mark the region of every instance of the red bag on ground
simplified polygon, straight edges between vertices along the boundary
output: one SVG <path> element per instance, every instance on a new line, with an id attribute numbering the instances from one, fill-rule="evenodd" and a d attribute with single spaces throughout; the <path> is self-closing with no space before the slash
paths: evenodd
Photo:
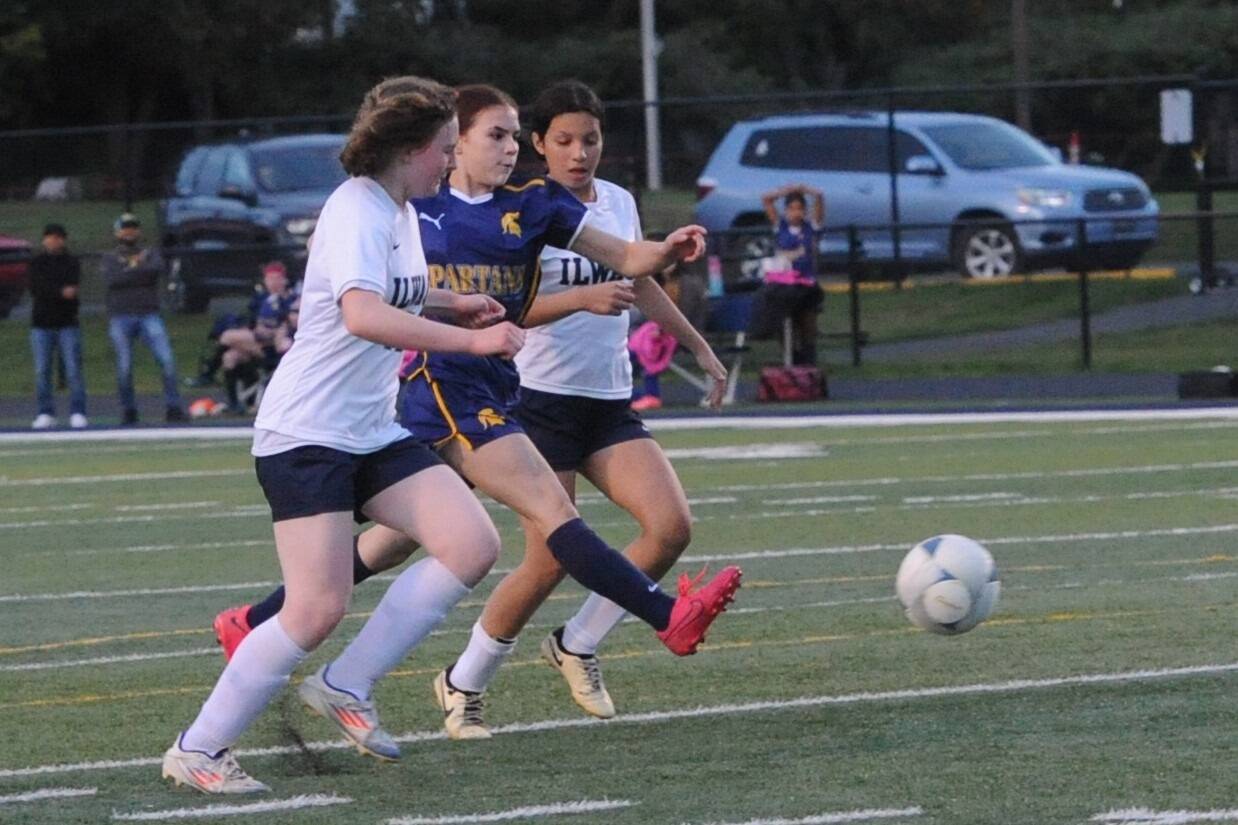
<path id="1" fill-rule="evenodd" d="M 828 398 L 825 376 L 816 366 L 766 366 L 760 370 L 758 393 L 758 401 L 766 402 L 777 401 L 803 401 Z"/>

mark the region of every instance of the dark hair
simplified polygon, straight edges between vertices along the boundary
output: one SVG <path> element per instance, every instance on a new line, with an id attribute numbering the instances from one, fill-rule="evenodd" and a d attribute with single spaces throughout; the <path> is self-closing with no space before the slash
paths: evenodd
<path id="1" fill-rule="evenodd" d="M 67 237 L 68 233 L 64 226 L 58 223 L 49 223 L 43 228 L 43 237 L 55 235 L 63 238 Z"/>
<path id="2" fill-rule="evenodd" d="M 367 92 L 359 108 L 340 158 L 346 172 L 353 176 L 379 174 L 390 164 L 398 152 L 410 148 L 424 148 L 444 124 L 456 116 L 456 95 L 453 90 L 432 80 L 412 75 L 385 79 Z"/>
<path id="3" fill-rule="evenodd" d="M 806 199 L 803 193 L 799 191 L 789 193 L 785 196 L 784 203 L 785 206 L 789 206 L 794 203 L 797 203 L 806 208 Z"/>
<path id="4" fill-rule="evenodd" d="M 547 87 L 539 93 L 532 106 L 531 132 L 544 136 L 554 118 L 562 114 L 581 112 L 593 115 L 601 125 L 604 120 L 604 107 L 596 93 L 587 85 L 577 80 L 571 79 L 557 82 Z"/>
<path id="5" fill-rule="evenodd" d="M 457 87 L 457 114 L 461 133 L 466 132 L 472 125 L 478 113 L 494 106 L 503 106 L 518 110 L 515 100 L 507 93 L 490 84 L 472 84 Z"/>

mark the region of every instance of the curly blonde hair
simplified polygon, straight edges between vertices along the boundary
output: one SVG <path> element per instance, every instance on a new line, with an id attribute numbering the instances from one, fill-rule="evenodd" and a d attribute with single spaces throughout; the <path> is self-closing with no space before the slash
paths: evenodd
<path id="1" fill-rule="evenodd" d="M 340 158 L 346 172 L 352 176 L 374 176 L 388 167 L 399 151 L 426 146 L 441 127 L 457 115 L 456 91 L 435 81 L 415 76 L 402 76 L 385 79 L 367 92 L 358 110 Z"/>

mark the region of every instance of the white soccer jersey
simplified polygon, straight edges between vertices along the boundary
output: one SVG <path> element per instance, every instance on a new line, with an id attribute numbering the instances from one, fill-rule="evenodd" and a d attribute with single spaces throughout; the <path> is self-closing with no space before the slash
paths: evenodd
<path id="1" fill-rule="evenodd" d="M 356 454 L 370 453 L 409 435 L 394 419 L 401 352 L 354 336 L 347 331 L 339 302 L 345 292 L 355 288 L 379 293 L 388 304 L 419 315 L 427 297 L 428 273 L 416 216 L 410 204 L 398 206 L 378 183 L 367 177 L 353 177 L 339 186 L 329 197 L 319 217 L 303 281 L 299 325 L 294 344 L 283 357 L 264 394 L 255 423 L 254 456 L 270 455 L 308 444 L 321 445 Z"/>
<path id="2" fill-rule="evenodd" d="M 629 315 L 626 311 L 618 316 L 605 316 L 581 311 L 554 322 L 528 330 L 524 347 L 516 357 L 522 387 L 562 395 L 576 395 L 599 399 L 628 399 L 632 390 L 631 368 L 627 347 Z M 538 295 L 548 295 L 583 286 L 625 277 L 573 252 L 546 246 L 540 258 L 542 272 Z M 610 182 L 595 179 L 596 200 L 587 204 L 590 226 L 624 239 L 633 241 L 642 239 L 639 216 L 635 201 L 629 192 Z"/>

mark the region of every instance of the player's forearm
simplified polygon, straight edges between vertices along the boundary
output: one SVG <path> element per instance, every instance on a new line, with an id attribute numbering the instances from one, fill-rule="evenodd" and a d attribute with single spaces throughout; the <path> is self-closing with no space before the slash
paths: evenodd
<path id="1" fill-rule="evenodd" d="M 346 328 L 351 335 L 399 350 L 420 350 L 440 352 L 470 352 L 474 337 L 472 331 L 412 315 L 388 305 L 377 294 L 355 289 L 345 293 L 340 302 Z"/>
<path id="2" fill-rule="evenodd" d="M 584 308 L 581 303 L 581 289 L 563 291 L 559 293 L 537 297 L 533 303 L 522 324 L 527 328 L 548 324 L 580 311 Z"/>
<path id="3" fill-rule="evenodd" d="M 585 257 L 631 278 L 654 276 L 675 261 L 674 253 L 666 244 L 646 241 L 627 241 L 587 225 L 581 231 L 571 249 Z"/>
<path id="4" fill-rule="evenodd" d="M 450 314 L 458 313 L 459 298 L 458 294 L 450 290 L 438 288 L 430 288 L 424 306 L 429 309 Z"/>
<path id="5" fill-rule="evenodd" d="M 648 319 L 657 323 L 662 330 L 670 334 L 683 346 L 695 355 L 703 352 L 709 349 L 709 345 L 678 308 L 668 295 L 657 282 L 651 279 L 644 279 L 635 283 L 636 300 L 635 305 Z"/>

